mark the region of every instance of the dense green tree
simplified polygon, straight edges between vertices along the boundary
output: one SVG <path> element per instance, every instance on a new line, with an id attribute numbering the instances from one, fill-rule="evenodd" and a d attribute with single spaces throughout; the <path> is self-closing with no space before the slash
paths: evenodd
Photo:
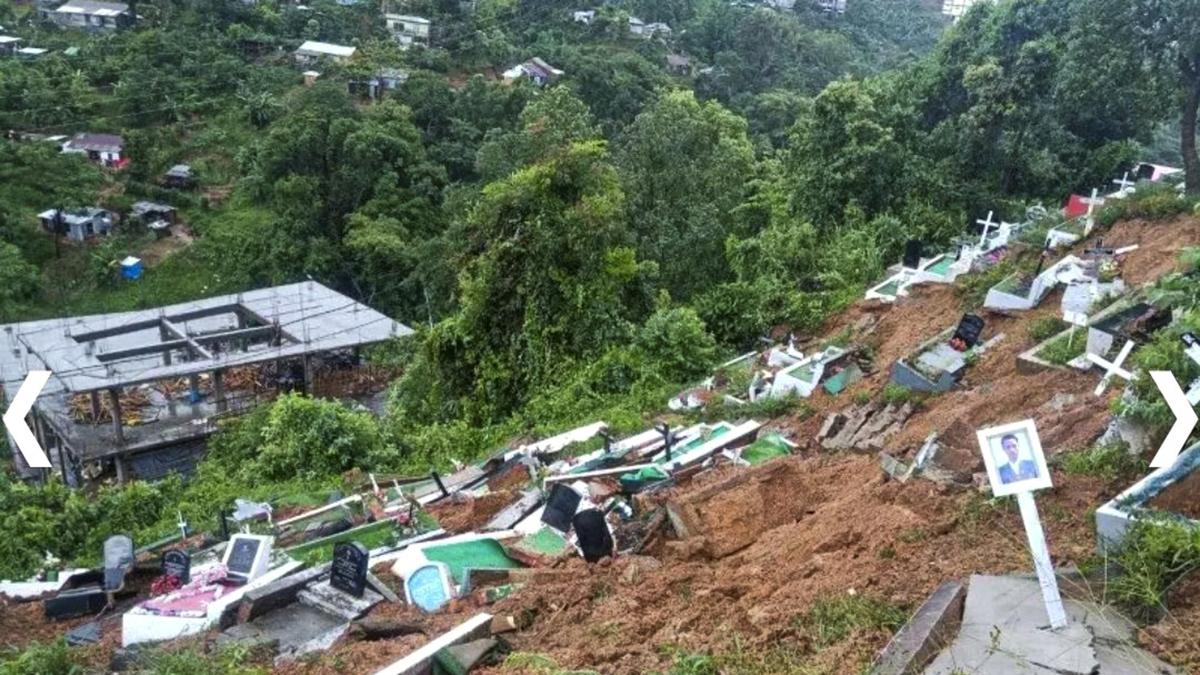
<path id="1" fill-rule="evenodd" d="M 630 335 L 631 323 L 647 310 L 642 279 L 653 270 L 636 260 L 624 218 L 624 197 L 602 142 L 581 143 L 486 187 L 471 216 L 470 259 L 461 275 L 461 311 L 432 330 L 426 338 L 418 360 L 403 381 L 401 402 L 408 415 L 433 419 L 462 409 L 471 419 L 494 421 L 508 415 L 570 360 L 587 357 Z"/>
<path id="2" fill-rule="evenodd" d="M 662 285 L 679 299 L 685 299 L 703 288 L 728 277 L 722 253 L 726 236 L 742 230 L 736 210 L 745 200 L 755 167 L 753 148 L 748 140 L 746 122 L 714 102 L 699 103 L 691 92 L 669 92 L 639 115 L 621 139 L 617 160 L 628 201 L 629 222 L 637 238 L 640 257 L 659 262 Z"/>
<path id="3" fill-rule="evenodd" d="M 587 106 L 567 88 L 559 86 L 550 88 L 529 102 L 520 115 L 520 128 L 513 130 L 494 129 L 480 148 L 476 164 L 479 175 L 485 180 L 499 179 L 528 164 L 546 159 L 553 153 L 575 142 L 599 138 L 600 132 Z"/>

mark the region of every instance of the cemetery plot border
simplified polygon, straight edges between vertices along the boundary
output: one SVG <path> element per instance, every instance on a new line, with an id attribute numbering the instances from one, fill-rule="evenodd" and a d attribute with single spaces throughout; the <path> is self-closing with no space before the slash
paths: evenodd
<path id="1" fill-rule="evenodd" d="M 1097 509 L 1095 514 L 1098 548 L 1101 553 L 1119 548 L 1133 521 L 1152 512 L 1149 503 L 1168 488 L 1188 477 L 1200 467 L 1200 442 L 1184 451 L 1173 465 L 1156 470 Z M 1173 518 L 1190 524 L 1194 527 L 1200 527 L 1200 522 L 1175 513 L 1166 512 Z"/>

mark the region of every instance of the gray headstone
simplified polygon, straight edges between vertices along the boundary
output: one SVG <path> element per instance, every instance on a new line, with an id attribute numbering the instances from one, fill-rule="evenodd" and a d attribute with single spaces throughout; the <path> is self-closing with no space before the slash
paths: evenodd
<path id="1" fill-rule="evenodd" d="M 104 575 L 104 586 L 106 590 L 114 590 L 121 587 L 125 575 L 134 563 L 134 547 L 132 539 L 126 535 L 115 535 L 106 540 L 103 547 Z"/>
<path id="2" fill-rule="evenodd" d="M 227 569 L 232 574 L 247 576 L 253 572 L 255 562 L 261 542 L 257 539 L 241 537 L 235 537 L 230 544 L 233 548 L 228 559 Z"/>

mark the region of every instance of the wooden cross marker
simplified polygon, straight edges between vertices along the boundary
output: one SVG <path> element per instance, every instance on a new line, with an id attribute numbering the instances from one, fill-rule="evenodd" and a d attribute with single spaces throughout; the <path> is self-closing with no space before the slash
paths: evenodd
<path id="1" fill-rule="evenodd" d="M 1128 381 L 1133 379 L 1133 373 L 1121 367 L 1124 361 L 1128 357 L 1134 346 L 1133 340 L 1127 340 L 1115 359 L 1111 363 L 1098 356 L 1090 353 L 1086 355 L 1088 360 L 1102 368 L 1106 371 L 1094 392 L 1096 396 L 1102 395 L 1112 377 L 1116 375 Z"/>
<path id="2" fill-rule="evenodd" d="M 994 211 L 989 211 L 988 215 L 986 219 L 977 219 L 976 223 L 984 227 L 980 240 L 979 245 L 982 249 L 986 244 L 986 240 L 991 229 L 1000 227 L 1001 223 L 993 221 Z"/>
<path id="3" fill-rule="evenodd" d="M 1094 187 L 1090 198 L 1083 198 L 1081 201 L 1088 206 L 1086 215 L 1085 228 L 1085 234 L 1090 233 L 1094 226 L 1093 214 L 1095 207 L 1102 206 L 1105 202 L 1104 198 L 1098 196 L 1099 190 Z"/>
<path id="4" fill-rule="evenodd" d="M 1120 192 L 1123 194 L 1136 186 L 1136 182 L 1129 180 L 1130 172 L 1126 171 L 1124 174 L 1123 178 L 1113 180 L 1112 182 L 1120 187 Z"/>

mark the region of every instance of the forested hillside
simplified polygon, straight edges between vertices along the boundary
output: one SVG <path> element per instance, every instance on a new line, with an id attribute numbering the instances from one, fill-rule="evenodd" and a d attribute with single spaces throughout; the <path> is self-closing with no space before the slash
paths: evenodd
<path id="1" fill-rule="evenodd" d="M 416 335 L 372 351 L 371 360 L 399 370 L 381 417 L 327 401 L 287 395 L 215 435 L 195 477 L 79 494 L 54 481 L 38 487 L 0 478 L 0 576 L 29 575 L 48 551 L 66 559 L 94 557 L 106 535 L 130 531 L 145 541 L 172 531 L 178 515 L 199 524 L 236 497 L 264 498 L 337 485 L 348 470 L 422 471 L 476 458 L 504 444 L 603 418 L 615 432 L 640 431 L 677 391 L 779 328 L 811 333 L 855 300 L 899 258 L 908 239 L 947 246 L 991 210 L 1016 219 L 1035 203 L 1057 208 L 1064 195 L 1106 185 L 1136 160 L 1182 162 L 1190 192 L 1200 192 L 1195 132 L 1200 93 L 1200 11 L 1192 3 L 1151 0 L 1004 0 L 979 3 L 955 23 L 916 0 L 850 0 L 841 15 L 800 0 L 791 10 L 725 0 L 617 0 L 596 8 L 553 0 L 406 0 L 387 9 L 430 19 L 429 44 L 400 49 L 375 2 L 316 0 L 306 5 L 230 0 L 138 0 L 136 25 L 107 34 L 65 30 L 41 18 L 30 3 L 0 0 L 0 31 L 48 52 L 36 58 L 0 57 L 0 323 L 150 307 L 306 279 L 317 280 L 417 329 Z M 189 235 L 166 245 L 144 230 L 119 228 L 96 244 L 71 244 L 48 236 L 37 220 L 43 210 L 98 206 L 122 213 L 145 198 L 176 206 Z M 120 170 L 102 168 L 44 139 L 81 132 L 121 134 L 130 163 Z M 358 48 L 350 59 L 297 66 L 292 51 L 308 39 Z M 546 86 L 502 73 L 536 56 L 564 73 Z M 197 187 L 182 191 L 161 187 L 162 174 L 178 163 L 192 167 Z M 406 76 L 396 88 L 372 99 L 362 84 L 393 68 Z M 129 254 L 147 260 L 145 275 L 133 284 L 120 278 L 116 263 Z M 670 25 L 670 34 L 630 35 L 630 16 Z M 573 20 L 573 11 L 597 9 L 589 24 Z"/>

